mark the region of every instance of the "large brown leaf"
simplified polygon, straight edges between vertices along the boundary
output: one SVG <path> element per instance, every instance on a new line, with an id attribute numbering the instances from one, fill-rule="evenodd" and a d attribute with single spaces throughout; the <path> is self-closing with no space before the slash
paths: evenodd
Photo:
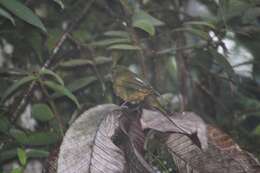
<path id="1" fill-rule="evenodd" d="M 74 122 L 66 133 L 60 149 L 59 157 L 58 162 L 58 173 L 120 173 L 124 172 L 125 166 L 125 159 L 123 151 L 113 143 L 111 139 L 119 125 L 119 118 L 122 112 L 118 111 L 119 107 L 115 105 L 108 104 L 104 105 L 97 106 L 85 112 Z"/>
<path id="2" fill-rule="evenodd" d="M 209 148 L 205 152 L 201 151 L 199 147 L 194 144 L 191 139 L 184 135 L 176 133 L 170 135 L 166 142 L 166 144 L 172 154 L 177 166 L 178 166 L 179 172 L 184 173 L 192 171 L 194 172 L 211 173 L 256 173 L 260 171 L 259 163 L 253 156 L 245 151 L 241 150 L 239 146 L 227 135 L 221 131 L 208 125 L 208 130 Z"/>
<path id="3" fill-rule="evenodd" d="M 179 117 L 177 117 L 181 115 L 179 113 L 176 117 L 172 117 L 176 123 L 191 132 L 196 132 L 202 147 L 207 140 L 203 140 L 208 138 L 208 148 L 203 147 L 204 151 L 199 146 L 189 135 L 180 133 L 180 132 L 177 128 L 173 126 L 169 127 L 169 123 L 163 120 L 157 120 L 163 118 L 156 112 L 152 112 L 144 112 L 143 119 L 143 128 L 149 128 L 154 129 L 163 132 L 171 132 L 166 139 L 165 143 L 170 152 L 171 153 L 180 173 L 187 173 L 191 172 L 202 173 L 255 173 L 260 172 L 260 166 L 258 161 L 252 155 L 247 152 L 242 150 L 232 139 L 231 137 L 224 133 L 220 130 L 214 127 L 207 125 L 202 125 L 198 118 L 195 114 L 187 113 L 189 114 L 184 113 L 181 121 Z M 187 117 L 191 115 L 191 117 Z"/>
<path id="4" fill-rule="evenodd" d="M 145 109 L 143 110 L 142 119 L 142 126 L 144 129 L 148 128 L 162 132 L 172 132 L 185 134 L 191 137 L 195 143 L 203 149 L 207 149 L 208 145 L 206 124 L 204 122 L 199 116 L 192 112 L 175 113 L 174 116 L 169 117 L 174 121 L 174 123 L 178 125 L 178 127 L 173 125 L 166 117 L 159 112 L 157 111 L 153 111 Z M 182 131 L 184 130 L 185 132 Z"/>
<path id="5" fill-rule="evenodd" d="M 140 111 L 138 111 L 124 110 L 122 115 L 120 119 L 120 127 L 123 133 L 124 138 L 123 149 L 124 150 L 126 154 L 127 168 L 127 172 L 136 173 L 153 173 L 155 172 L 152 168 L 146 161 L 144 158 L 144 147 L 145 137 L 144 132 L 141 126 L 140 117 Z"/>

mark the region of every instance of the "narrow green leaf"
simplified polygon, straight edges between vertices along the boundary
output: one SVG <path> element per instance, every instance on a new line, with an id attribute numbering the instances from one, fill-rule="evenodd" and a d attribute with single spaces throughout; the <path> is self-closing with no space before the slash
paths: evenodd
<path id="1" fill-rule="evenodd" d="M 93 61 L 88 59 L 71 59 L 73 60 L 69 60 L 64 62 L 59 63 L 59 66 L 62 67 L 67 68 L 71 68 L 80 66 L 93 65 Z"/>
<path id="2" fill-rule="evenodd" d="M 51 120 L 54 116 L 52 111 L 51 110 L 46 104 L 41 104 L 41 103 L 39 104 L 34 104 L 32 107 L 32 117 L 33 117 L 37 120 L 44 122 Z"/>
<path id="3" fill-rule="evenodd" d="M 106 57 L 94 57 L 95 61 L 87 59 L 74 59 L 63 62 L 62 62 L 58 65 L 61 67 L 68 68 L 72 68 L 80 66 L 93 65 L 100 65 L 105 64 L 111 62 L 112 62 L 112 58 Z"/>
<path id="4" fill-rule="evenodd" d="M 48 151 L 37 149 L 28 149 L 26 152 L 28 158 L 44 158 L 48 157 L 49 153 Z"/>
<path id="5" fill-rule="evenodd" d="M 29 33 L 30 35 L 27 37 L 26 38 L 28 41 L 30 45 L 37 55 L 37 57 L 39 61 L 39 63 L 43 63 L 42 56 L 43 47 L 42 42 L 42 36 L 40 32 L 37 31 L 39 30 L 34 29 L 36 30 L 34 30 Z"/>
<path id="6" fill-rule="evenodd" d="M 22 167 L 19 167 L 14 169 L 10 172 L 13 173 L 22 173 L 22 169 L 23 171 Z"/>
<path id="7" fill-rule="evenodd" d="M 41 69 L 39 73 L 42 75 L 49 75 L 55 78 L 59 84 L 64 85 L 64 83 L 61 77 L 56 73 L 48 69 L 43 69 L 42 71 Z"/>
<path id="8" fill-rule="evenodd" d="M 63 10 L 65 7 L 63 3 L 62 0 L 54 0 L 52 1 L 56 2 Z"/>
<path id="9" fill-rule="evenodd" d="M 178 31 L 188 32 L 192 34 L 196 35 L 205 40 L 208 40 L 208 33 L 207 33 L 204 31 L 193 28 L 189 28 L 186 27 L 182 28 L 178 28 L 173 31 L 176 32 L 180 32 Z"/>
<path id="10" fill-rule="evenodd" d="M 79 28 L 77 28 L 79 29 L 72 32 L 72 37 L 80 43 L 85 44 L 87 42 L 88 42 L 93 39 L 92 33 L 87 31 L 88 30 L 86 30 Z"/>
<path id="11" fill-rule="evenodd" d="M 260 125 L 259 125 L 254 129 L 253 133 L 256 135 L 259 135 L 260 137 Z"/>
<path id="12" fill-rule="evenodd" d="M 14 149 L 10 149 L 1 151 L 0 154 L 0 164 L 11 159 L 15 159 L 13 158 L 17 157 L 17 150 L 15 147 Z"/>
<path id="13" fill-rule="evenodd" d="M 50 152 L 40 149 L 28 149 L 27 148 L 26 153 L 27 158 L 44 158 L 48 157 L 49 153 Z M 7 161 L 15 158 L 16 156 L 17 158 L 17 149 L 15 148 L 12 149 L 4 150 L 1 152 L 0 153 L 0 164 Z"/>
<path id="14" fill-rule="evenodd" d="M 118 44 L 110 46 L 106 49 L 111 50 L 140 50 L 141 48 L 140 47 L 127 44 Z"/>
<path id="15" fill-rule="evenodd" d="M 219 65 L 223 66 L 226 72 L 229 76 L 232 79 L 236 81 L 236 76 L 233 68 L 228 61 L 223 55 L 219 53 L 215 50 L 211 48 L 209 50 L 214 59 Z"/>
<path id="16" fill-rule="evenodd" d="M 0 132 L 3 133 L 7 133 L 9 129 L 11 126 L 11 124 L 5 116 L 0 115 Z"/>
<path id="17" fill-rule="evenodd" d="M 67 87 L 71 90 L 70 91 L 74 92 L 83 88 L 91 84 L 95 81 L 97 80 L 97 78 L 93 76 L 90 76 L 82 78 L 72 81 L 71 82 Z"/>
<path id="18" fill-rule="evenodd" d="M 129 2 L 131 1 L 125 0 L 119 0 L 119 1 L 121 4 L 126 10 L 127 11 L 131 14 L 134 12 L 132 12 L 133 10 L 133 4 Z"/>
<path id="19" fill-rule="evenodd" d="M 81 78 L 71 81 L 67 86 L 67 87 L 71 92 L 75 92 L 86 87 L 96 81 L 97 81 L 97 78 L 93 76 L 89 76 L 87 77 Z M 62 94 L 56 93 L 52 95 L 52 98 L 57 98 L 63 95 L 60 95 Z"/>
<path id="20" fill-rule="evenodd" d="M 142 20 L 149 21 L 150 24 L 154 26 L 160 26 L 164 25 L 164 22 L 161 21 L 152 16 L 146 12 L 142 10 L 138 9 L 140 10 L 135 11 L 134 15 L 133 15 L 132 19 L 133 23 L 135 21 Z"/>
<path id="21" fill-rule="evenodd" d="M 202 21 L 191 21 L 183 23 L 186 25 L 197 25 L 206 26 L 212 29 L 216 29 L 216 27 L 212 24 L 210 22 Z"/>
<path id="22" fill-rule="evenodd" d="M 24 166 L 25 166 L 27 162 L 27 157 L 26 153 L 24 149 L 18 148 L 17 150 L 17 154 L 19 161 L 23 167 Z"/>
<path id="23" fill-rule="evenodd" d="M 106 39 L 94 42 L 91 43 L 92 46 L 107 46 L 112 44 L 121 43 L 129 43 L 132 41 L 128 38 L 112 38 L 110 39 Z"/>
<path id="24" fill-rule="evenodd" d="M 11 129 L 10 131 L 10 135 L 20 144 L 22 145 L 35 146 L 47 145 L 54 144 L 59 140 L 59 136 L 55 133 L 51 132 L 33 132 L 26 134 L 23 132 L 19 130 L 15 129 Z"/>
<path id="25" fill-rule="evenodd" d="M 71 92 L 71 91 L 66 88 L 64 87 L 66 86 L 59 85 L 53 82 L 49 81 L 44 81 L 43 83 L 49 88 L 56 92 L 64 95 L 71 99 L 77 106 L 79 109 L 80 105 L 77 99 Z"/>
<path id="26" fill-rule="evenodd" d="M 15 22 L 12 16 L 10 15 L 12 14 L 10 14 L 5 10 L 2 8 L 0 8 L 0 16 L 4 17 L 11 21 L 14 26 L 15 24 Z"/>
<path id="27" fill-rule="evenodd" d="M 48 33 L 48 37 L 46 43 L 49 51 L 53 51 L 52 50 L 55 46 L 61 37 L 62 33 L 61 31 L 60 33 L 60 29 L 56 28 L 52 28 L 54 29 L 49 29 Z"/>
<path id="28" fill-rule="evenodd" d="M 104 33 L 105 36 L 118 37 L 124 38 L 128 38 L 129 39 L 130 38 L 129 34 L 125 31 L 119 30 L 118 31 L 112 30 L 113 31 L 108 31 Z"/>
<path id="29" fill-rule="evenodd" d="M 15 0 L 1 0 L 0 3 L 3 6 L 16 16 L 28 23 L 34 26 L 39 28 L 40 29 L 44 32 L 48 32 L 47 31 L 45 27 L 41 21 L 38 16 L 35 15 L 31 9 L 27 7 L 19 1 Z"/>
<path id="30" fill-rule="evenodd" d="M 137 20 L 133 22 L 133 26 L 143 30 L 152 36 L 156 35 L 155 34 L 155 29 L 153 25 L 147 20 Z"/>
<path id="31" fill-rule="evenodd" d="M 14 83 L 11 87 L 6 90 L 1 99 L 1 103 L 2 103 L 9 97 L 18 89 L 24 85 L 34 80 L 36 80 L 36 77 L 34 76 L 27 76 Z"/>

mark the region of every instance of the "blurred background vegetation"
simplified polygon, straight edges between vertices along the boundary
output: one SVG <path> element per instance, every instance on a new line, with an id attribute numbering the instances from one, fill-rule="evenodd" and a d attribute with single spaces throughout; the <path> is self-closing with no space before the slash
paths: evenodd
<path id="1" fill-rule="evenodd" d="M 0 161 L 0 171 L 23 172 L 28 162 L 33 161 L 38 165 L 38 171 L 44 167 L 43 162 L 55 147 L 59 145 L 66 130 L 82 110 L 102 103 L 121 103 L 112 90 L 111 72 L 112 67 L 117 64 L 123 65 L 142 76 L 151 83 L 154 88 L 161 93 L 163 98 L 177 111 L 190 110 L 199 114 L 206 122 L 214 124 L 228 132 L 242 147 L 260 157 L 260 58 L 260 4 L 258 0 L 101 0 L 0 0 Z M 7 164 L 16 162 L 11 166 Z"/>

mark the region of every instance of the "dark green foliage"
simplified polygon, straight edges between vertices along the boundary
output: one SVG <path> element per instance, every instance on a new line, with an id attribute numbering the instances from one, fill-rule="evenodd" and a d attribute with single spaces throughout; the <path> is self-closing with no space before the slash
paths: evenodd
<path id="1" fill-rule="evenodd" d="M 0 122 L 0 165 L 14 159 L 19 159 L 21 168 L 26 165 L 28 158 L 45 158 L 53 146 L 62 140 L 63 133 L 75 118 L 76 112 L 102 103 L 115 103 L 120 104 L 121 100 L 114 94 L 111 79 L 112 67 L 119 64 L 130 68 L 141 75 L 152 84 L 154 88 L 162 93 L 177 95 L 182 94 L 189 101 L 173 106 L 178 110 L 183 109 L 192 110 L 198 113 L 207 121 L 217 125 L 230 132 L 237 142 L 260 158 L 260 111 L 259 48 L 260 34 L 259 30 L 260 22 L 260 9 L 258 0 L 220 0 L 218 4 L 213 1 L 199 0 L 211 14 L 204 16 L 194 16 L 186 11 L 187 1 L 173 1 L 169 0 L 161 1 L 152 0 L 134 1 L 123 0 L 119 1 L 99 0 L 94 2 L 83 0 L 24 1 L 16 0 L 0 0 Z M 231 55 L 242 47 L 253 57 L 247 63 L 252 65 L 252 77 L 247 77 L 236 71 L 234 64 L 230 63 Z M 33 128 L 26 128 L 20 124 L 22 114 L 27 106 L 31 116 L 37 121 L 37 126 Z M 223 40 L 232 40 L 235 48 L 231 50 Z M 153 160 L 158 166 L 161 156 L 155 156 L 157 160 Z M 246 55 L 240 55 L 240 59 L 246 61 Z M 221 54 L 218 49 L 224 50 Z"/>

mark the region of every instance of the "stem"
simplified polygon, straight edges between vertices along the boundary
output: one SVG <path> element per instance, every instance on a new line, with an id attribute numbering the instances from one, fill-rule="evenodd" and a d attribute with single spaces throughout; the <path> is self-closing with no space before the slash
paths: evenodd
<path id="1" fill-rule="evenodd" d="M 63 44 L 64 44 L 68 37 L 71 31 L 72 32 L 79 24 L 80 26 L 80 21 L 84 19 L 85 16 L 94 2 L 95 2 L 95 0 L 91 0 L 87 2 L 86 5 L 82 11 L 82 12 L 77 18 L 73 20 L 68 28 L 62 35 L 58 42 L 57 42 L 55 47 L 53 48 L 51 56 L 46 61 L 43 65 L 41 69 L 42 70 L 50 67 L 50 66 L 57 54 L 60 50 Z M 16 120 L 18 116 L 24 109 L 29 101 L 29 99 L 32 93 L 33 92 L 37 82 L 35 81 L 33 81 L 25 93 L 23 97 L 19 102 L 18 106 L 15 106 L 18 108 L 14 110 L 11 115 L 12 115 L 11 120 L 12 122 L 16 121 Z"/>
<path id="2" fill-rule="evenodd" d="M 182 48 L 186 46 L 185 44 L 185 40 L 184 33 L 181 31 L 180 31 L 176 33 L 178 34 L 174 34 L 176 42 L 176 55 L 177 73 L 178 79 L 180 92 L 182 96 L 181 105 L 181 111 L 183 111 L 187 109 L 188 103 L 188 74 L 187 59 Z M 181 27 L 182 23 L 182 22 L 179 16 L 178 17 L 177 15 L 176 20 L 178 27 Z M 175 0 L 174 3 L 176 9 L 180 9 L 180 2 L 177 0 Z"/>
<path id="3" fill-rule="evenodd" d="M 141 67 L 142 77 L 144 77 L 146 80 L 147 78 L 148 69 L 145 61 L 145 54 L 144 50 L 141 47 L 141 41 L 135 31 L 133 27 L 130 18 L 131 20 L 133 12 L 131 9 L 130 10 L 126 4 L 125 6 L 125 2 L 124 0 L 120 0 L 122 6 L 125 13 L 125 20 L 127 23 L 127 24 L 126 28 L 127 32 L 131 34 L 131 36 L 134 46 L 140 47 L 141 48 L 138 52 L 139 60 L 140 65 L 141 63 Z"/>
<path id="4" fill-rule="evenodd" d="M 43 93 L 47 98 L 49 104 L 51 108 L 58 123 L 60 131 L 62 135 L 63 137 L 64 135 L 64 125 L 61 119 L 60 115 L 59 115 L 54 102 L 51 99 L 49 94 L 48 93 L 48 92 L 44 86 L 43 82 L 44 81 L 40 80 L 38 81 L 40 86 Z"/>

